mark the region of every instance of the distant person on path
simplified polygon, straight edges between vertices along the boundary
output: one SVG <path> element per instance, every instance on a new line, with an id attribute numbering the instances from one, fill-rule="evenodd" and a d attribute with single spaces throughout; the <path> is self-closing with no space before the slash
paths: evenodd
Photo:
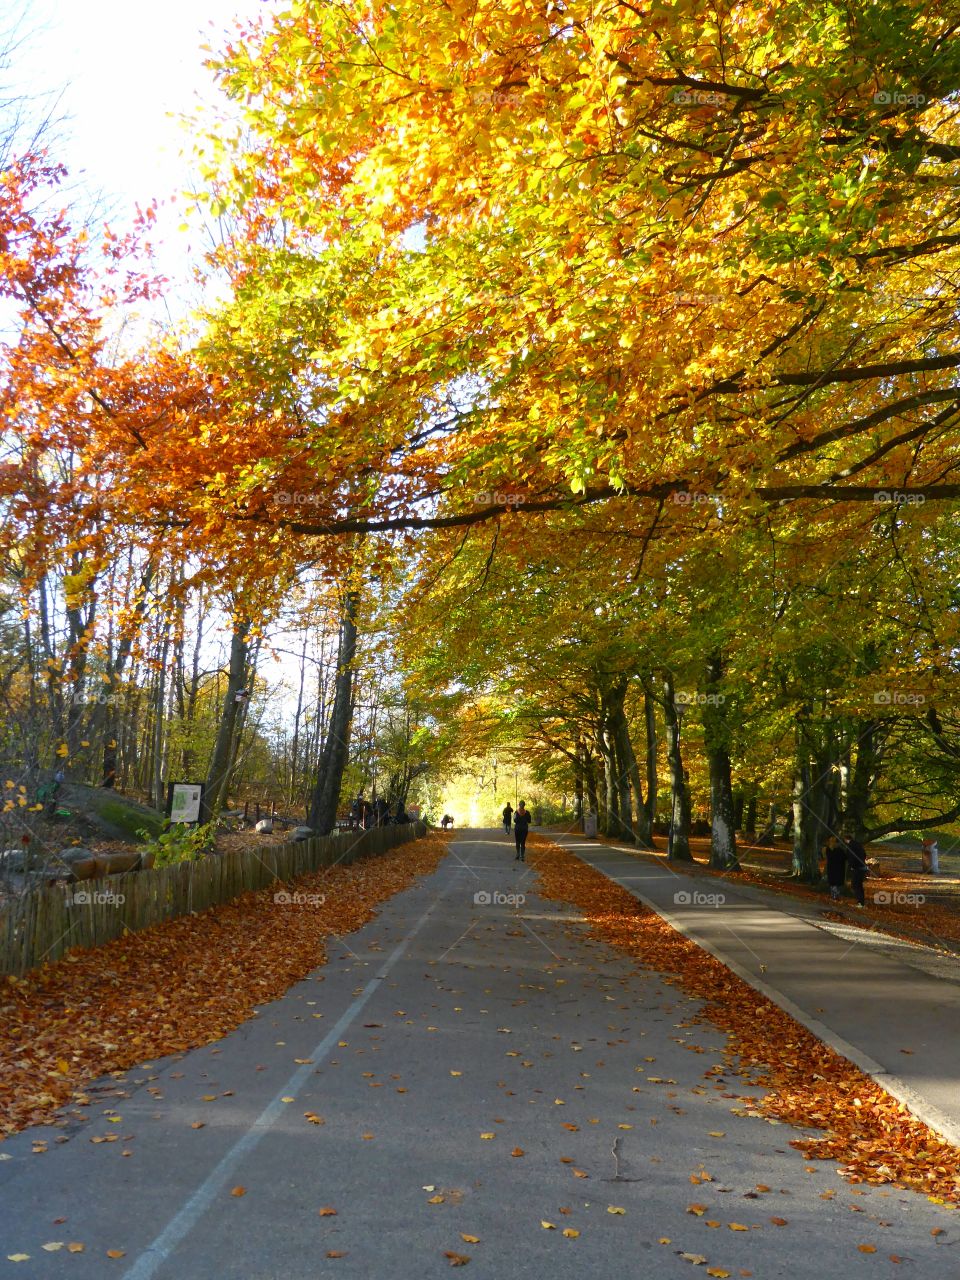
<path id="1" fill-rule="evenodd" d="M 847 830 L 844 835 L 843 845 L 846 858 L 851 874 L 851 886 L 857 898 L 857 906 L 861 909 L 865 907 L 864 892 L 864 885 L 865 877 L 869 874 L 866 859 L 866 852 L 862 843 L 856 839 L 852 831 Z"/>
<path id="2" fill-rule="evenodd" d="M 513 817 L 513 823 L 517 853 L 514 860 L 525 861 L 525 846 L 531 819 L 531 815 L 526 809 L 524 801 L 520 801 Z"/>
<path id="3" fill-rule="evenodd" d="M 445 831 L 448 827 L 453 828 L 454 819 L 448 814 L 444 814 L 441 820 L 441 828 Z"/>
<path id="4" fill-rule="evenodd" d="M 509 833 L 511 829 L 513 810 L 509 800 L 502 813 L 502 816 L 505 832 Z"/>
<path id="5" fill-rule="evenodd" d="M 832 833 L 825 838 L 822 854 L 825 864 L 825 870 L 831 899 L 835 901 L 840 898 L 845 879 L 847 860 L 847 852 L 845 847 L 838 842 L 836 835 Z"/>

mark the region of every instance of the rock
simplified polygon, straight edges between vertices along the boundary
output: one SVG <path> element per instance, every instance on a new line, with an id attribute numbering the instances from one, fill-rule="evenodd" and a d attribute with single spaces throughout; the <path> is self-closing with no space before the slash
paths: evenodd
<path id="1" fill-rule="evenodd" d="M 268 818 L 263 818 L 257 822 L 255 828 L 256 832 L 264 834 L 272 834 L 274 829 L 274 824 L 272 819 Z"/>
<path id="2" fill-rule="evenodd" d="M 60 849 L 55 856 L 55 861 L 58 860 L 67 864 L 77 861 L 82 861 L 98 856 L 91 850 L 83 846 L 73 846 Z"/>
<path id="3" fill-rule="evenodd" d="M 7 849 L 0 852 L 0 873 L 14 873 L 23 872 L 25 865 L 25 855 L 22 849 Z"/>
<path id="4" fill-rule="evenodd" d="M 307 826 L 297 826 L 289 835 L 290 840 L 295 841 L 302 841 L 310 839 L 314 837 L 315 833 L 313 829 Z"/>

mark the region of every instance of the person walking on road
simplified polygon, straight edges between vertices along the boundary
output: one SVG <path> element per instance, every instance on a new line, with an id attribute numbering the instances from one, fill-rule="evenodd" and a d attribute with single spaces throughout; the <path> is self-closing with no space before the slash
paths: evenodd
<path id="1" fill-rule="evenodd" d="M 847 830 L 845 834 L 843 845 L 847 863 L 851 873 L 851 886 L 857 899 L 857 907 L 863 909 L 865 905 L 864 882 L 869 873 L 866 860 L 866 852 L 862 843 L 856 839 L 852 831 Z"/>
<path id="2" fill-rule="evenodd" d="M 502 813 L 502 818 L 505 832 L 509 833 L 511 829 L 513 810 L 509 800 Z"/>
<path id="3" fill-rule="evenodd" d="M 525 861 L 525 847 L 531 816 L 523 801 L 520 801 L 513 817 L 513 822 L 516 846 L 517 852 L 514 860 Z"/>
<path id="4" fill-rule="evenodd" d="M 847 853 L 845 847 L 839 843 L 835 834 L 831 833 L 826 837 L 823 847 L 823 856 L 825 863 L 825 871 L 831 900 L 839 900 L 844 883 L 847 863 Z"/>

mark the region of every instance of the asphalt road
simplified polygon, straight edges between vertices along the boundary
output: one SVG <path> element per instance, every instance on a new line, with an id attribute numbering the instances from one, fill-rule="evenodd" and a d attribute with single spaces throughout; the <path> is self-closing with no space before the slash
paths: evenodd
<path id="1" fill-rule="evenodd" d="M 442 1276 L 451 1265 L 467 1265 L 472 1277 L 652 1276 L 688 1280 L 708 1274 L 809 1280 L 960 1276 L 960 1228 L 953 1213 L 913 1193 L 847 1186 L 828 1162 L 808 1164 L 788 1144 L 795 1130 L 730 1111 L 758 1092 L 733 1074 L 711 1076 L 723 1039 L 710 1024 L 690 1025 L 699 1003 L 590 936 L 576 912 L 538 898 L 533 891 L 536 852 L 519 868 L 504 834 L 489 832 L 460 832 L 439 871 L 386 904 L 377 919 L 329 950 L 329 962 L 222 1042 L 100 1082 L 85 1120 L 26 1132 L 3 1144 L 0 1165 L 0 1275 L 87 1280 L 257 1280 Z"/>

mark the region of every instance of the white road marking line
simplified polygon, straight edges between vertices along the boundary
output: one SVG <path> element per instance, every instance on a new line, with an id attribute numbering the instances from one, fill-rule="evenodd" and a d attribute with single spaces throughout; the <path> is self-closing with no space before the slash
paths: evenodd
<path id="1" fill-rule="evenodd" d="M 207 1177 L 125 1274 L 124 1280 L 150 1280 L 213 1203 L 240 1162 L 253 1151 L 287 1107 L 282 1098 L 296 1093 L 305 1083 L 315 1068 L 315 1060 L 294 1072 L 249 1128 L 221 1159 Z M 378 974 L 374 976 L 309 1055 L 311 1059 L 318 1060 L 329 1052 L 379 987 L 382 980 L 402 957 L 415 936 L 446 895 L 441 895 L 432 904 L 401 943 L 394 950 Z"/>

